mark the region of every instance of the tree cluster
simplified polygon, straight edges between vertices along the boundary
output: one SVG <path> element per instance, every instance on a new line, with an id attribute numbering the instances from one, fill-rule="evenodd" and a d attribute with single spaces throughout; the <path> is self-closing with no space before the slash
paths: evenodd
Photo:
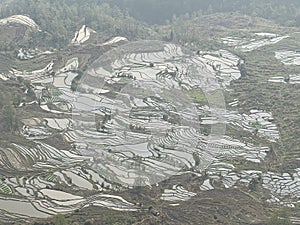
<path id="1" fill-rule="evenodd" d="M 103 1 L 95 0 L 82 1 L 68 0 L 53 0 L 49 1 L 45 0 L 20 0 L 18 1 L 12 1 L 8 4 L 2 7 L 0 17 L 6 17 L 19 14 L 27 15 L 35 21 L 41 28 L 42 32 L 31 32 L 31 47 L 38 45 L 52 46 L 58 48 L 66 46 L 71 40 L 78 29 L 84 24 L 95 30 L 99 33 L 110 36 L 125 36 L 128 38 L 132 38 L 137 36 L 142 37 L 148 37 L 148 31 L 143 24 L 130 17 L 126 11 L 121 9 L 116 6 L 111 6 Z"/>
<path id="2" fill-rule="evenodd" d="M 1 131 L 8 131 L 12 132 L 16 130 L 18 126 L 18 122 L 17 118 L 16 111 L 13 104 L 4 94 L 5 93 L 0 92 L 0 109 L 1 115 L 0 119 Z"/>

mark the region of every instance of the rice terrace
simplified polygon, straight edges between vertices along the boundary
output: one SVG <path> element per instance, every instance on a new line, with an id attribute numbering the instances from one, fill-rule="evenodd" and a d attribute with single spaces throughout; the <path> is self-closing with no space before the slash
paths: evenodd
<path id="1" fill-rule="evenodd" d="M 88 0 L 85 6 L 77 1 L 45 1 L 21 0 L 18 7 L 15 0 L 1 2 L 0 37 L 0 224 L 242 224 L 300 224 L 300 183 L 299 118 L 300 52 L 300 32 L 297 17 L 291 13 L 282 15 L 288 19 L 284 22 L 277 16 L 267 15 L 258 9 L 270 9 L 264 4 L 274 4 L 273 13 L 277 12 L 275 0 L 255 1 L 258 6 L 247 3 L 248 8 L 231 8 L 232 1 L 219 1 L 222 7 L 214 3 L 207 5 L 202 0 L 197 3 L 191 0 L 185 5 L 176 0 L 174 4 L 166 1 L 173 13 L 169 15 L 167 10 L 157 18 L 147 14 L 135 0 L 123 1 Z M 152 0 L 148 10 L 158 13 L 160 9 L 155 5 L 166 6 Z M 292 12 L 291 0 L 284 7 Z M 201 11 L 190 11 L 201 6 Z M 137 13 L 136 8 L 145 14 Z"/>

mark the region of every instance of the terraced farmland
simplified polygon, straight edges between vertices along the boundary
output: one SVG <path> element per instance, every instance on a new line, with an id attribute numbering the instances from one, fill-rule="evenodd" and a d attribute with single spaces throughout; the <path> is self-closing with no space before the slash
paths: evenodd
<path id="1" fill-rule="evenodd" d="M 38 105 L 44 114 L 41 118 L 33 116 L 22 121 L 24 125 L 21 134 L 29 142 L 25 144 L 13 143 L 6 148 L 1 147 L 0 164 L 5 171 L 0 183 L 0 220 L 26 221 L 31 217 L 43 218 L 50 215 L 70 213 L 88 206 L 104 207 L 120 211 L 141 211 L 146 210 L 141 205 L 121 197 L 121 191 L 128 190 L 142 186 L 147 187 L 158 186 L 164 181 L 176 175 L 192 174 L 202 179 L 196 190 L 190 190 L 183 184 L 175 183 L 170 187 L 162 190 L 157 200 L 174 207 L 182 202 L 189 201 L 203 192 L 219 189 L 231 189 L 239 186 L 252 188 L 259 183 L 270 195 L 266 202 L 292 207 L 296 207 L 299 197 L 298 169 L 292 174 L 278 174 L 265 170 L 265 163 L 274 152 L 273 146 L 281 141 L 280 130 L 272 113 L 256 106 L 250 110 L 242 112 L 237 109 L 243 103 L 238 99 L 234 99 L 226 108 L 224 92 L 232 92 L 232 82 L 238 82 L 242 77 L 240 69 L 245 62 L 231 51 L 227 50 L 191 52 L 176 44 L 158 41 L 140 41 L 126 44 L 108 51 L 92 64 L 83 74 L 76 91 L 71 90 L 72 83 L 78 75 L 75 71 L 80 63 L 77 57 L 70 57 L 65 66 L 55 70 L 53 61 L 43 69 L 30 72 L 11 70 L 10 76 L 19 76 L 31 81 L 38 101 L 30 102 L 23 102 L 23 105 Z M 258 48 L 279 42 L 287 37 L 272 37 L 271 40 L 245 45 L 249 47 L 235 47 L 240 51 L 254 51 Z M 67 144 L 60 148 L 55 139 L 51 139 L 55 135 L 59 135 Z M 118 37 L 102 44 L 109 45 L 126 39 Z M 242 134 L 246 131 L 246 136 L 231 135 L 227 128 Z M 243 161 L 245 165 L 238 165 L 239 161 Z M 19 171 L 21 175 L 16 175 L 14 171 Z M 258 144 L 257 139 L 264 141 Z"/>
<path id="2" fill-rule="evenodd" d="M 199 171 L 204 169 L 219 156 L 220 150 L 211 146 L 214 140 L 222 140 L 225 130 L 225 119 L 220 117 L 225 110 L 225 105 L 219 81 L 225 86 L 230 84 L 230 79 L 238 79 L 240 75 L 236 65 L 241 61 L 231 53 L 224 51 L 220 53 L 209 53 L 217 56 L 211 56 L 207 53 L 203 53 L 199 56 L 186 52 L 180 47 L 173 44 L 147 41 L 143 42 L 131 43 L 104 55 L 89 68 L 78 88 L 80 93 L 74 103 L 73 117 L 78 148 L 81 154 L 94 157 L 95 162 L 93 166 L 96 170 L 105 171 L 106 177 L 124 185 L 150 185 L 177 173 L 184 168 L 189 169 L 196 167 Z M 214 115 L 220 120 L 211 126 L 211 134 L 206 136 L 200 132 L 200 105 L 194 102 L 187 93 L 191 90 L 197 90 L 204 93 Z M 218 75 L 215 71 L 220 63 Z M 200 155 L 201 161 L 197 160 Z"/>

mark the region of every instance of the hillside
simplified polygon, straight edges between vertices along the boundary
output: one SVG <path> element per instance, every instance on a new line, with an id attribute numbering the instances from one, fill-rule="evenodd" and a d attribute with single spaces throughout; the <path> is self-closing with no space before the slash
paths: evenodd
<path id="1" fill-rule="evenodd" d="M 123 1 L 88 1 L 84 4 L 74 0 L 54 1 L 18 1 L 18 5 L 12 0 L 1 6 L 0 39 L 0 223 L 5 224 L 238 224 L 298 224 L 300 220 L 299 208 L 300 194 L 299 108 L 300 62 L 299 28 L 293 23 L 283 23 L 275 18 L 280 4 L 275 4 L 273 16 L 257 17 L 269 1 L 245 3 L 249 10 L 230 2 L 231 7 L 219 9 L 215 2 L 202 7 L 204 12 L 186 16 L 204 2 L 184 1 L 186 5 L 174 5 L 167 1 L 148 1 L 149 12 L 157 11 L 156 7 L 170 6 L 170 12 L 153 21 L 153 14 L 141 18 L 140 5 L 133 0 Z M 297 11 L 290 15 L 282 14 L 286 21 L 296 19 Z M 287 10 L 298 6 L 291 0 L 283 7 Z M 258 4 L 257 11 L 251 12 L 253 4 Z M 232 12 L 232 8 L 237 8 L 239 12 Z"/>

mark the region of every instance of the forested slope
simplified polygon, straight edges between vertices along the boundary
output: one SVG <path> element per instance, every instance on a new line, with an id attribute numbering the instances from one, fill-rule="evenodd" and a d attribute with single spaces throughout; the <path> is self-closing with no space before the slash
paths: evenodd
<path id="1" fill-rule="evenodd" d="M 83 4 L 79 1 L 56 0 L 52 1 L 40 0 L 41 1 L 29 0 L 22 0 L 15 4 L 13 0 L 11 3 L 2 6 L 1 15 L 2 18 L 18 14 L 27 15 L 35 21 L 41 28 L 42 32 L 38 32 L 32 33 L 32 42 L 36 44 L 42 41 L 44 45 L 51 45 L 55 47 L 61 47 L 65 45 L 73 38 L 75 31 L 79 29 L 84 24 L 91 27 L 99 33 L 115 36 L 119 35 L 129 37 L 127 38 L 139 37 L 143 38 L 149 35 L 142 23 L 137 21 L 128 15 L 125 10 L 121 10 L 116 6 L 111 6 L 106 3 L 101 3 L 101 1 L 88 1 Z"/>
<path id="2" fill-rule="evenodd" d="M 168 24 L 173 23 L 179 20 L 181 21 L 215 13 L 235 13 L 268 19 L 282 25 L 295 26 L 300 26 L 300 2 L 295 0 L 280 1 L 278 0 L 249 1 L 243 0 L 215 0 L 211 1 L 205 0 L 154 0 L 150 1 L 146 0 L 88 0 L 83 2 L 76 0 L 55 0 L 51 1 L 41 0 L 21 0 L 17 2 L 14 0 L 2 3 L 0 17 L 3 18 L 17 14 L 29 15 L 41 28 L 45 32 L 36 32 L 31 34 L 32 42 L 36 45 L 50 45 L 56 47 L 61 47 L 66 45 L 74 35 L 75 31 L 85 24 L 104 36 L 125 36 L 130 39 L 140 39 L 161 37 L 162 29 L 158 29 L 154 24 Z"/>
<path id="3" fill-rule="evenodd" d="M 40 32 L 32 34 L 33 42 L 36 44 L 41 38 L 44 44 L 50 44 L 57 47 L 65 45 L 79 28 L 84 24 L 91 27 L 98 32 L 111 35 L 118 35 L 125 36 L 130 39 L 155 37 L 157 30 L 146 24 L 166 24 L 178 20 L 195 18 L 202 15 L 224 12 L 226 13 L 231 12 L 270 19 L 279 24 L 291 26 L 300 26 L 300 2 L 295 0 L 288 0 L 284 1 L 274 0 L 265 0 L 261 1 L 257 0 L 250 1 L 244 0 L 215 0 L 211 1 L 205 0 L 154 0 L 150 1 L 146 0 L 88 0 L 83 2 L 76 0 L 55 0 L 51 1 L 43 0 L 21 0 L 17 2 L 14 0 L 2 3 L 0 14 L 1 19 L 16 14 L 30 15 L 45 32 Z"/>

